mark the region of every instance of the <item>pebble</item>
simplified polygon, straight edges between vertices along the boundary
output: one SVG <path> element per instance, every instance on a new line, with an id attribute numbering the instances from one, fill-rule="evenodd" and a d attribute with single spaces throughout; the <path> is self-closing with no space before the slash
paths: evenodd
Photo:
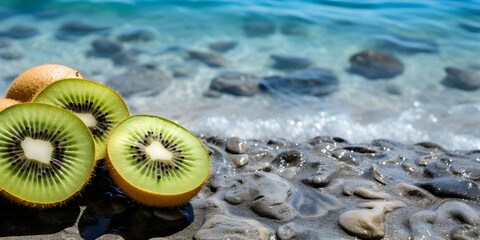
<path id="1" fill-rule="evenodd" d="M 150 30 L 146 29 L 133 29 L 135 30 L 126 31 L 122 33 L 119 34 L 117 38 L 119 41 L 126 42 L 136 41 L 145 42 L 152 41 L 156 39 L 156 36 L 154 32 Z"/>
<path id="2" fill-rule="evenodd" d="M 258 78 L 252 74 L 237 72 L 227 71 L 229 72 L 223 72 L 218 75 L 213 79 L 211 81 L 209 89 L 217 92 L 229 94 L 237 96 L 252 96 L 256 94 L 260 91 L 259 82 Z"/>
<path id="3" fill-rule="evenodd" d="M 313 63 L 312 61 L 306 58 L 294 56 L 282 55 L 278 54 L 274 54 L 269 56 L 273 59 L 274 63 L 271 67 L 278 70 L 283 70 L 287 71 L 304 69 L 309 67 L 314 64 Z"/>
<path id="4" fill-rule="evenodd" d="M 24 39 L 33 37 L 39 34 L 41 32 L 35 28 L 29 26 L 23 25 L 16 25 L 11 27 L 7 30 L 2 32 L 0 32 L 0 36 L 16 39 Z"/>
<path id="5" fill-rule="evenodd" d="M 247 37 L 265 37 L 275 33 L 276 29 L 275 23 L 268 19 L 254 16 L 255 17 L 250 17 L 245 19 L 243 23 L 243 29 Z"/>
<path id="6" fill-rule="evenodd" d="M 261 88 L 271 93 L 288 94 L 310 95 L 320 97 L 333 93 L 339 89 L 339 81 L 332 71 L 325 69 L 307 69 L 292 72 L 282 76 L 274 76 L 262 78 L 260 81 Z"/>
<path id="7" fill-rule="evenodd" d="M 350 234 L 357 237 L 365 239 L 379 239 L 384 237 L 385 233 L 385 217 L 386 213 L 393 211 L 396 209 L 406 207 L 404 203 L 400 201 L 386 202 L 382 201 L 374 202 L 370 202 L 362 203 L 358 206 L 362 209 L 356 210 L 348 211 L 340 215 L 338 222 L 343 229 Z"/>
<path id="8" fill-rule="evenodd" d="M 280 153 L 272 162 L 281 166 L 294 166 L 298 167 L 302 165 L 305 161 L 301 152 L 297 150 L 288 150 L 290 151 L 285 151 Z"/>
<path id="9" fill-rule="evenodd" d="M 402 62 L 392 55 L 383 52 L 371 50 L 359 52 L 350 57 L 350 67 L 349 71 L 353 73 L 361 75 L 366 78 L 371 80 L 380 79 L 389 79 L 401 74 L 404 70 L 404 66 Z"/>
<path id="10" fill-rule="evenodd" d="M 118 91 L 123 97 L 127 97 L 131 96 L 135 94 L 141 94 L 144 96 L 149 96 L 158 94 L 166 89 L 171 83 L 172 79 L 162 71 L 157 69 L 153 66 L 149 65 L 139 65 L 128 68 L 126 71 L 107 80 L 107 84 Z"/>
<path id="11" fill-rule="evenodd" d="M 192 50 L 188 51 L 188 56 L 192 59 L 198 60 L 199 61 L 205 64 L 210 67 L 217 68 L 226 66 L 229 62 L 222 56 L 218 54 L 210 52 L 206 52 L 200 51 L 199 51 Z"/>
<path id="12" fill-rule="evenodd" d="M 295 217 L 296 215 L 295 209 L 286 201 L 291 194 L 291 186 L 286 180 L 274 174 L 258 172 L 252 173 L 241 173 L 236 179 L 236 184 L 227 190 L 225 196 L 225 200 L 232 204 L 236 204 L 245 203 L 250 205 L 250 209 L 258 215 L 264 217 L 283 221 L 287 221 Z"/>
<path id="13" fill-rule="evenodd" d="M 323 234 L 322 233 L 311 228 L 308 228 L 296 223 L 289 223 L 279 227 L 276 232 L 276 234 L 280 240 L 318 240 L 318 237 Z"/>
<path id="14" fill-rule="evenodd" d="M 188 77 L 194 74 L 197 69 L 196 68 L 193 64 L 182 63 L 180 64 L 175 64 L 171 65 L 168 67 L 172 74 L 175 78 L 181 78 Z"/>
<path id="15" fill-rule="evenodd" d="M 259 240 L 272 239 L 274 235 L 273 231 L 266 226 L 260 222 L 252 219 L 245 219 L 237 217 L 228 217 L 230 216 L 216 214 L 212 216 L 206 221 L 195 235 L 194 238 L 196 240 L 220 240 L 227 239 L 250 240 Z"/>
<path id="16" fill-rule="evenodd" d="M 421 182 L 417 183 L 416 185 L 427 190 L 436 196 L 444 198 L 461 198 L 475 200 L 480 200 L 480 187 L 476 182 L 469 180 L 453 178 L 454 177 L 441 177 L 439 178 L 435 178 L 431 181 Z"/>
<path id="17" fill-rule="evenodd" d="M 474 91 L 480 88 L 480 73 L 472 72 L 474 71 L 467 70 L 451 67 L 446 67 L 445 71 L 447 75 L 441 83 L 447 87 L 459 89 L 469 91 Z"/>
<path id="18" fill-rule="evenodd" d="M 249 159 L 248 154 L 232 154 L 231 156 L 230 154 L 230 159 L 233 165 L 233 166 L 237 168 L 242 167 L 248 164 L 249 163 Z"/>
<path id="19" fill-rule="evenodd" d="M 111 56 L 112 61 L 115 65 L 119 65 L 123 66 L 136 64 L 137 62 L 137 57 L 141 52 L 134 49 L 126 49 L 128 50 L 121 51 Z"/>
<path id="20" fill-rule="evenodd" d="M 227 152 L 235 154 L 241 154 L 246 153 L 249 147 L 249 144 L 244 140 L 238 137 L 232 137 L 228 139 L 227 138 L 226 147 Z"/>
<path id="21" fill-rule="evenodd" d="M 238 42 L 229 40 L 224 40 L 222 41 L 218 41 L 210 43 L 208 46 L 210 49 L 219 52 L 226 52 L 231 50 L 235 48 L 238 44 Z"/>
<path id="22" fill-rule="evenodd" d="M 17 60 L 23 58 L 23 54 L 20 52 L 15 50 L 7 49 L 9 50 L 1 51 L 0 54 L 0 58 L 7 60 Z"/>

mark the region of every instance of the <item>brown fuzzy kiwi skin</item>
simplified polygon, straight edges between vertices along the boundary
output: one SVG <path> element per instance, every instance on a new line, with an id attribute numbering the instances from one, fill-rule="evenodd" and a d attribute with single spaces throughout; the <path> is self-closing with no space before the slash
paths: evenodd
<path id="1" fill-rule="evenodd" d="M 189 191 L 177 194 L 167 195 L 163 195 L 143 190 L 138 188 L 133 184 L 130 183 L 121 176 L 110 161 L 107 147 L 106 165 L 113 180 L 120 188 L 125 194 L 137 202 L 145 205 L 157 207 L 171 207 L 180 206 L 186 203 L 192 199 L 201 189 L 209 179 L 211 174 L 211 164 L 209 167 L 207 176 L 198 187 Z M 177 125 L 194 136 L 196 136 L 188 130 L 182 126 L 177 124 L 172 121 L 164 119 Z M 202 143 L 203 150 L 207 156 L 209 156 L 208 151 Z M 141 115 L 134 115 L 139 116 L 158 117 L 157 116 L 143 114 Z M 116 125 L 119 126 L 122 122 L 127 120 L 128 118 Z M 116 130 L 113 128 L 112 132 Z"/>
<path id="2" fill-rule="evenodd" d="M 21 102 L 31 102 L 34 98 L 38 92 L 42 90 L 50 84 L 58 80 L 69 78 L 83 78 L 79 72 L 66 66 L 57 64 L 45 64 L 43 65 L 38 65 L 26 70 L 19 75 L 11 84 L 8 89 L 5 96 L 9 98 L 17 100 Z"/>
<path id="3" fill-rule="evenodd" d="M 0 111 L 4 110 L 6 108 L 16 104 L 19 104 L 20 102 L 16 100 L 8 98 L 0 98 Z"/>

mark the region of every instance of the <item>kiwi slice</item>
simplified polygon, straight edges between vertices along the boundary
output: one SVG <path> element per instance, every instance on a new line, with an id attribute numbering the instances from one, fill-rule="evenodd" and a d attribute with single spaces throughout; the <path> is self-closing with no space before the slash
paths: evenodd
<path id="1" fill-rule="evenodd" d="M 36 103 L 26 103 L 14 105 L 0 112 L 0 186 L 3 194 L 14 201 L 28 206 L 41 207 L 48 207 L 57 205 L 66 201 L 78 193 L 87 182 L 94 167 L 94 142 L 88 129 L 80 119 L 70 112 L 51 105 Z"/>
<path id="2" fill-rule="evenodd" d="M 95 142 L 95 160 L 104 159 L 106 155 L 106 143 L 111 131 L 116 124 L 125 118 L 129 116 L 129 111 L 125 103 L 119 94 L 112 89 L 99 83 L 83 79 L 67 79 L 54 82 L 47 87 L 36 96 L 34 102 L 52 104 L 63 108 L 69 110 L 77 115 L 87 126 L 91 132 Z"/>
<path id="3" fill-rule="evenodd" d="M 112 133 L 107 145 L 107 165 L 114 181 L 122 190 L 134 200 L 147 205 L 164 207 L 182 205 L 195 196 L 208 178 L 210 173 L 210 159 L 206 148 L 196 136 L 181 126 L 169 120 L 157 116 L 147 115 L 134 115 L 119 123 Z"/>

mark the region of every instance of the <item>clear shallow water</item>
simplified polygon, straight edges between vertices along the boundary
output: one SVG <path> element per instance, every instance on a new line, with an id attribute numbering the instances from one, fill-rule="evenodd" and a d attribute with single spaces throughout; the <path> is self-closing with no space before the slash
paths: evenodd
<path id="1" fill-rule="evenodd" d="M 480 147 L 480 90 L 466 91 L 448 88 L 440 83 L 445 76 L 444 67 L 451 66 L 478 72 L 480 68 L 480 33 L 474 30 L 480 27 L 480 1 L 345 1 L 94 1 L 57 1 L 37 2 L 33 1 L 0 1 L 2 8 L 13 13 L 0 20 L 0 31 L 19 24 L 35 27 L 41 33 L 31 38 L 14 40 L 10 48 L 22 53 L 25 57 L 15 60 L 0 59 L 0 78 L 4 79 L 0 85 L 0 91 L 4 92 L 13 76 L 34 65 L 46 63 L 61 63 L 80 70 L 85 77 L 102 82 L 128 69 L 128 66 L 115 66 L 110 59 L 88 57 L 86 53 L 90 50 L 92 40 L 98 38 L 97 34 L 80 37 L 74 41 L 58 41 L 54 35 L 64 22 L 72 20 L 112 27 L 111 36 L 139 27 L 151 30 L 157 35 L 154 41 L 143 43 L 125 43 L 124 47 L 144 50 L 138 57 L 138 63 L 151 63 L 168 72 L 172 65 L 186 63 L 185 57 L 174 51 L 164 50 L 175 45 L 185 49 L 206 50 L 209 43 L 221 40 L 233 40 L 238 42 L 237 47 L 223 54 L 230 64 L 223 68 L 213 68 L 192 62 L 194 72 L 190 77 L 177 78 L 163 91 L 153 96 L 136 95 L 126 99 L 133 113 L 156 114 L 170 118 L 199 133 L 248 138 L 284 138 L 301 141 L 320 135 L 338 136 L 353 142 L 364 142 L 379 138 L 387 138 L 406 143 L 432 141 L 451 149 L 472 149 Z M 275 94 L 261 94 L 251 97 L 238 97 L 223 94 L 220 98 L 204 97 L 212 78 L 222 71 L 233 70 L 255 74 L 260 77 L 285 73 L 272 68 L 271 54 L 283 54 L 309 58 L 316 66 L 332 70 L 340 82 L 339 91 L 324 97 Z M 391 52 L 405 64 L 405 71 L 394 79 L 373 81 L 347 72 L 350 56 L 366 49 L 379 48 L 379 41 L 386 39 L 408 46 L 418 46 L 426 52 L 416 53 L 396 50 Z M 266 18 L 275 24 L 276 33 L 263 37 L 248 38 L 242 28 L 244 20 L 253 16 Z M 281 28 L 287 24 L 294 24 L 302 29 L 303 35 L 282 35 Z M 35 15 L 46 10 L 61 13 L 54 18 L 39 20 Z"/>

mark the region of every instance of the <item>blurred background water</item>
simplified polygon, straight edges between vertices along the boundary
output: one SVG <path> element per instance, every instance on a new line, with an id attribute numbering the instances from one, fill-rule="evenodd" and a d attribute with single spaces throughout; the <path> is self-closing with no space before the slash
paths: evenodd
<path id="1" fill-rule="evenodd" d="M 78 69 L 85 77 L 113 86 L 124 95 L 133 113 L 157 114 L 177 121 L 197 133 L 248 138 L 281 138 L 302 141 L 321 135 L 337 136 L 358 143 L 380 138 L 386 138 L 406 143 L 432 141 L 451 149 L 475 149 L 480 147 L 480 0 L 456 1 L 411 0 L 399 1 L 374 0 L 358 1 L 232 1 L 204 1 L 92 0 L 10 1 L 0 0 L 0 91 L 4 92 L 15 76 L 31 66 L 47 63 L 59 63 Z M 242 73 L 243 78 L 252 78 L 255 90 L 268 77 L 284 78 L 293 72 L 314 68 L 327 72 L 332 80 L 327 87 L 328 94 L 314 95 L 309 89 L 298 91 L 287 83 L 276 88 L 264 83 L 263 88 L 244 95 L 212 90 L 211 82 L 217 75 L 233 71 Z M 351 71 L 350 57 L 369 48 L 395 58 L 402 66 L 402 71 L 389 78 L 373 79 Z M 451 84 L 446 84 L 447 66 L 459 71 L 450 74 Z"/>

